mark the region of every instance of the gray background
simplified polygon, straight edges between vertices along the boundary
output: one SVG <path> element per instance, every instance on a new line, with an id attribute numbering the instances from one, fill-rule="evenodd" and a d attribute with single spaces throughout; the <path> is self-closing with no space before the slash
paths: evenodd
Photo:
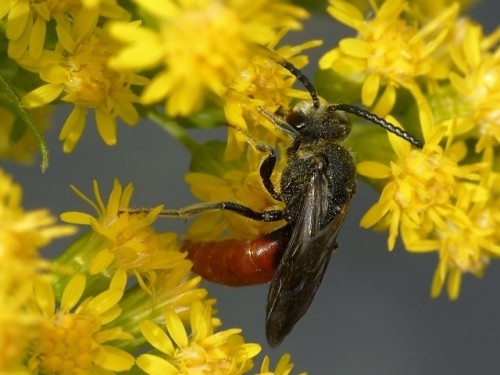
<path id="1" fill-rule="evenodd" d="M 429 297 L 430 284 L 437 261 L 437 254 L 413 255 L 406 252 L 399 246 L 392 254 L 386 250 L 386 235 L 360 229 L 358 224 L 362 215 L 378 198 L 369 187 L 361 184 L 350 208 L 350 214 L 339 237 L 340 249 L 334 255 L 319 292 L 308 312 L 281 346 L 273 350 L 264 346 L 264 353 L 270 354 L 274 361 L 284 352 L 290 352 L 297 371 L 307 371 L 311 374 L 336 374 L 341 375 L 376 374 L 500 374 L 500 311 L 499 294 L 500 272 L 499 262 L 493 261 L 482 280 L 465 275 L 459 300 L 452 303 L 444 296 L 435 301 Z M 62 120 L 68 111 L 67 107 L 55 116 L 57 124 L 48 135 L 52 163 L 44 175 L 36 165 L 26 167 L 3 161 L 1 166 L 23 185 L 25 208 L 49 207 L 55 215 L 65 210 L 90 210 L 87 206 L 69 190 L 70 182 L 90 195 L 92 179 L 97 179 L 107 195 L 114 177 L 124 183 L 133 182 L 136 188 L 133 200 L 135 206 L 146 207 L 164 203 L 170 206 L 181 206 L 195 201 L 182 180 L 189 161 L 187 152 L 164 132 L 151 123 L 142 123 L 134 128 L 119 125 L 117 146 L 112 148 L 104 146 L 91 119 L 74 153 L 63 155 L 57 137 Z M 264 316 L 267 286 L 232 288 L 206 284 L 212 295 L 218 299 L 218 309 L 225 328 L 242 326 L 247 341 L 265 343 Z M 300 35 L 300 41 L 323 36 L 327 48 L 317 52 L 311 63 L 313 68 L 318 54 L 332 46 L 344 30 L 332 31 L 332 22 L 316 18 L 308 23 L 308 35 Z M 488 32 L 498 25 L 499 4 L 493 1 L 484 1 L 473 9 L 473 17 L 483 21 Z M 165 220 L 159 224 L 163 230 L 183 230 L 186 224 Z M 68 242 L 59 241 L 49 247 L 52 254 L 64 248 Z M 194 136 L 207 140 L 215 133 L 197 131 Z"/>

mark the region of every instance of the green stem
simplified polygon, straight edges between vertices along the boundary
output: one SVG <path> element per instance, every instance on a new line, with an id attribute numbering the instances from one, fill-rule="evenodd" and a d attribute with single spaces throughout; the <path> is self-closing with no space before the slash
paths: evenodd
<path id="1" fill-rule="evenodd" d="M 181 143 L 185 147 L 190 151 L 194 151 L 199 145 L 196 141 L 191 138 L 183 127 L 176 121 L 155 110 L 154 108 L 145 108 L 144 111 L 145 117 L 149 119 L 157 124 L 171 135 Z"/>
<path id="2" fill-rule="evenodd" d="M 19 125 L 29 129 L 33 135 L 39 147 L 41 155 L 41 168 L 43 173 L 48 168 L 49 162 L 49 153 L 47 145 L 44 138 L 40 133 L 30 113 L 25 109 L 16 93 L 2 75 L 0 75 L 0 100 L 1 104 L 16 115 L 18 121 L 20 121 Z M 24 129 L 22 129 L 20 135 Z"/>

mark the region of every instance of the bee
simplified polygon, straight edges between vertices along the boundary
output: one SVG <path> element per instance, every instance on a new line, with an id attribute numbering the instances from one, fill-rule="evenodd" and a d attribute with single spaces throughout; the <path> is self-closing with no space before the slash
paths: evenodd
<path id="1" fill-rule="evenodd" d="M 285 203 L 284 209 L 257 211 L 232 201 L 196 204 L 177 210 L 164 210 L 160 215 L 185 218 L 207 212 L 224 210 L 258 221 L 270 222 L 284 220 L 284 226 L 258 238 L 246 240 L 235 239 L 201 242 L 185 242 L 182 247 L 193 264 L 193 270 L 207 280 L 230 286 L 252 285 L 269 282 L 266 312 L 266 335 L 268 343 L 273 347 L 281 343 L 309 308 L 319 287 L 333 252 L 338 248 L 337 237 L 347 214 L 350 202 L 356 190 L 356 164 L 350 151 L 340 143 L 350 134 L 352 125 L 345 113 L 350 113 L 377 125 L 420 148 L 424 147 L 420 141 L 402 129 L 361 108 L 346 104 L 328 104 L 321 102 L 314 86 L 303 73 L 289 62 L 276 56 L 275 61 L 294 75 L 310 93 L 311 101 L 300 101 L 284 119 L 262 107 L 259 111 L 278 128 L 291 138 L 291 143 L 286 152 L 287 160 L 277 190 L 271 180 L 278 155 L 271 146 L 255 143 L 256 147 L 267 154 L 260 166 L 259 170 L 263 185 L 272 197 Z"/>

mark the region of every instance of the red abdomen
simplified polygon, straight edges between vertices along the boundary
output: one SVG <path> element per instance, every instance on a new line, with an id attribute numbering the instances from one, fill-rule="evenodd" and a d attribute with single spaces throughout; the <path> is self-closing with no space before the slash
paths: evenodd
<path id="1" fill-rule="evenodd" d="M 193 271 L 201 276 L 205 280 L 229 286 L 240 286 L 260 284 L 269 282 L 274 274 L 289 239 L 290 229 L 287 225 L 259 238 L 249 240 L 229 239 L 217 241 L 197 242 L 184 242 L 181 249 L 188 253 L 187 258 L 193 262 Z"/>

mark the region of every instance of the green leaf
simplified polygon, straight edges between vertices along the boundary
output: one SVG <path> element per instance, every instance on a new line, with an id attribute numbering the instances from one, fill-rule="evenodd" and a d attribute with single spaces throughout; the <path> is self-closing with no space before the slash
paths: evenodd
<path id="1" fill-rule="evenodd" d="M 352 148 L 356 158 L 356 162 L 367 161 L 375 161 L 386 164 L 394 158 L 394 152 L 389 142 L 386 131 L 376 126 L 369 124 L 369 125 L 361 123 L 353 123 L 352 131 L 345 143 Z"/>
<path id="2" fill-rule="evenodd" d="M 347 79 L 343 76 L 330 69 L 323 70 L 319 69 L 316 74 L 315 79 L 315 86 L 321 96 L 330 103 L 334 104 L 337 103 L 343 103 L 352 104 L 360 101 L 361 89 L 362 83 L 355 82 Z"/>
<path id="3" fill-rule="evenodd" d="M 182 117 L 177 117 L 175 120 L 183 127 L 187 128 L 208 129 L 223 126 L 225 121 L 225 117 L 222 109 L 214 107 L 207 107 L 197 113 L 184 118 Z"/>
<path id="4" fill-rule="evenodd" d="M 221 141 L 213 140 L 203 144 L 199 144 L 196 148 L 191 150 L 192 157 L 189 171 L 201 173 L 205 173 L 216 176 L 221 177 L 229 170 L 243 170 L 248 166 L 243 157 L 237 160 L 226 161 L 224 157 L 224 153 L 226 148 L 226 143 Z"/>
<path id="5" fill-rule="evenodd" d="M 0 106 L 4 107 L 14 115 L 16 119 L 10 137 L 11 141 L 14 142 L 18 141 L 25 131 L 30 131 L 33 135 L 39 147 L 41 155 L 41 168 L 43 172 L 48 168 L 49 162 L 48 147 L 43 137 L 38 130 L 30 113 L 22 105 L 18 96 L 9 83 L 5 80 L 3 75 L 0 74 Z"/>

